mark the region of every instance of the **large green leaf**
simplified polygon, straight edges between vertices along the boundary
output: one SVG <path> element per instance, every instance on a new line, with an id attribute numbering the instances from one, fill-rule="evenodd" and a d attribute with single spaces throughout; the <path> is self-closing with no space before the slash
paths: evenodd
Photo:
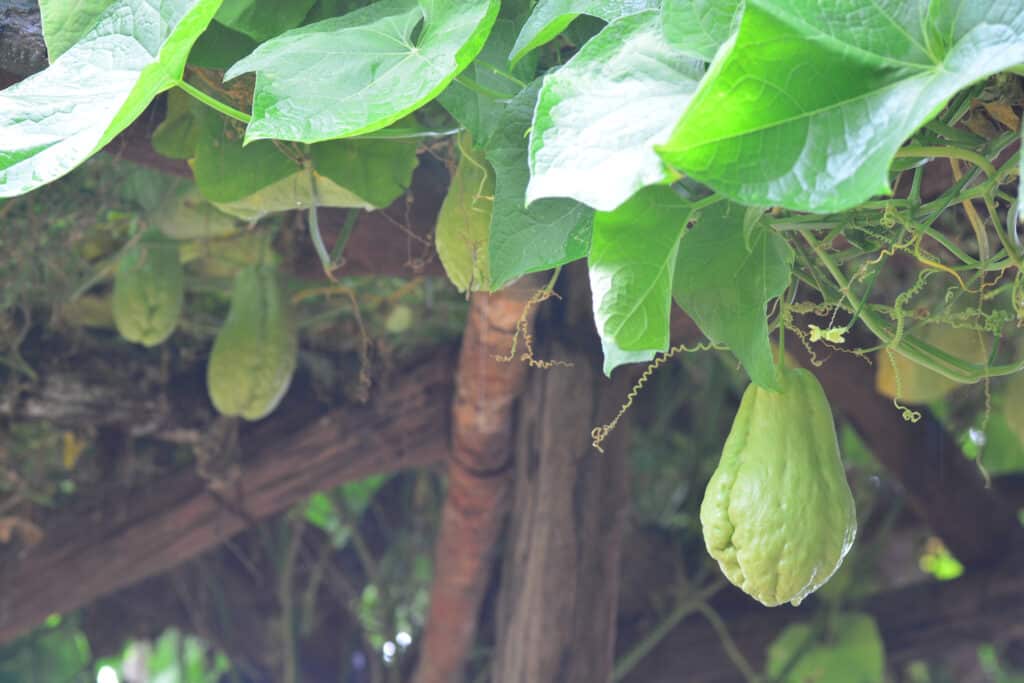
<path id="1" fill-rule="evenodd" d="M 695 224 L 683 237 L 675 267 L 673 293 L 677 302 L 693 319 L 708 338 L 715 342 L 726 344 L 739 359 L 754 382 L 768 388 L 776 388 L 775 368 L 768 336 L 766 303 L 783 292 L 789 283 L 794 253 L 784 239 L 763 225 L 755 225 L 749 233 L 745 228 L 746 208 L 729 202 L 720 202 L 702 210 Z"/>
<path id="2" fill-rule="evenodd" d="M 667 171 L 652 146 L 666 140 L 697 87 L 703 71 L 701 64 L 666 43 L 657 11 L 647 11 L 616 20 L 583 47 L 565 66 L 545 78 L 535 113 L 530 145 L 531 178 L 527 191 L 528 202 L 544 197 L 570 197 L 603 211 L 612 210 L 644 186 L 665 181 Z"/>
<path id="3" fill-rule="evenodd" d="M 807 623 L 795 623 L 786 627 L 768 648 L 766 670 L 771 679 L 783 683 L 805 683 L 812 681 L 835 683 L 878 683 L 885 679 L 885 650 L 876 622 L 869 614 L 847 613 L 833 616 L 828 642 L 818 643 L 814 626 Z M 797 662 L 790 668 L 785 669 L 795 657 Z M 779 678 L 786 671 L 786 676 Z"/>
<path id="4" fill-rule="evenodd" d="M 486 290 L 490 288 L 489 247 L 489 231 L 494 201 L 494 174 L 481 151 L 473 149 L 470 135 L 464 133 L 460 138 L 461 157 L 438 216 L 435 234 L 436 249 L 448 277 L 460 291 Z"/>
<path id="5" fill-rule="evenodd" d="M 252 121 L 246 132 L 246 141 L 270 138 L 309 142 L 356 135 L 384 128 L 437 96 L 480 52 L 497 16 L 499 0 L 383 0 L 340 17 L 292 30 L 259 46 L 252 54 L 230 68 L 225 77 L 229 79 L 250 71 L 257 72 Z M 423 23 L 417 39 L 413 33 Z"/>
<path id="6" fill-rule="evenodd" d="M 742 5 L 741 0 L 665 0 L 662 9 L 662 18 L 664 33 L 669 42 L 682 51 L 709 61 L 713 59 L 719 47 L 728 39 L 735 28 Z"/>
<path id="7" fill-rule="evenodd" d="M 719 53 L 699 91 L 660 153 L 669 163 L 733 199 L 752 205 L 782 205 L 793 209 L 820 212 L 839 212 L 889 189 L 887 172 L 894 154 L 905 139 L 939 110 L 954 93 L 981 78 L 1024 62 L 1024 5 L 996 0 L 915 0 L 904 2 L 851 3 L 843 0 L 749 0 L 732 47 Z"/>
<path id="8" fill-rule="evenodd" d="M 641 191 L 613 212 L 597 212 L 594 219 L 593 236 L 588 262 L 595 320 L 606 353 L 605 372 L 610 373 L 617 364 L 645 359 L 668 348 L 673 275 L 681 234 L 691 213 L 690 205 L 667 186 L 652 186 Z M 641 354 L 629 354 L 623 352 L 646 352 Z"/>
<path id="9" fill-rule="evenodd" d="M 570 199 L 541 199 L 525 207 L 524 196 L 529 177 L 527 137 L 540 84 L 538 79 L 510 101 L 497 123 L 496 131 L 486 150 L 486 155 L 496 174 L 495 198 L 490 231 L 490 265 L 491 287 L 495 289 L 524 274 L 544 270 L 582 258 L 587 255 L 590 245 L 593 210 Z"/>
<path id="10" fill-rule="evenodd" d="M 95 152 L 136 119 L 157 94 L 171 87 L 182 74 L 190 46 L 210 21 L 221 0 L 166 0 L 155 5 L 147 0 L 117 0 L 106 9 L 79 42 L 65 52 L 50 67 L 0 92 L 0 197 L 20 195 L 63 176 Z"/>
<path id="11" fill-rule="evenodd" d="M 524 60 L 511 69 L 510 78 L 497 72 L 506 68 L 507 55 L 515 34 L 515 25 L 510 19 L 498 18 L 484 47 L 476 59 L 463 71 L 463 77 L 481 87 L 475 90 L 462 82 L 456 81 L 450 84 L 437 99 L 445 108 L 472 136 L 477 146 L 484 147 L 498 126 L 498 120 L 505 107 L 505 101 L 513 97 L 522 87 L 515 80 L 530 80 L 533 76 L 537 60 Z"/>
<path id="12" fill-rule="evenodd" d="M 300 25 L 311 8 L 315 4 L 315 0 L 289 0 L 285 2 L 268 3 L 263 0 L 224 0 L 215 17 L 218 22 L 259 42 L 267 40 L 285 31 Z"/>
<path id="13" fill-rule="evenodd" d="M 39 0 L 39 5 L 43 35 L 47 50 L 49 61 L 53 62 L 83 37 L 114 0 L 78 0 L 74 2 L 67 0 Z"/>
<path id="14" fill-rule="evenodd" d="M 517 61 L 527 53 L 557 37 L 579 14 L 584 14 L 602 19 L 609 22 L 622 17 L 659 7 L 660 0 L 540 0 L 521 30 L 510 55 L 511 61 Z"/>

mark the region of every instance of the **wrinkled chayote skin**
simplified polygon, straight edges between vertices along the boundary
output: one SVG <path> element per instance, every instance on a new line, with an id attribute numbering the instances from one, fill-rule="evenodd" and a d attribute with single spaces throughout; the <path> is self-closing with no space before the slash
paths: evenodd
<path id="1" fill-rule="evenodd" d="M 288 389 L 296 365 L 298 344 L 288 300 L 280 285 L 275 267 L 270 266 L 250 266 L 236 274 L 228 317 L 216 336 L 207 369 L 208 390 L 213 404 L 220 413 L 230 416 L 240 416 L 251 421 L 260 420 L 274 410 Z"/>
<path id="2" fill-rule="evenodd" d="M 184 295 L 184 275 L 177 244 L 161 235 L 158 231 L 149 231 L 123 250 L 118 260 L 112 297 L 114 321 L 120 335 L 128 341 L 150 347 L 160 344 L 172 334 L 180 316 Z"/>
<path id="3" fill-rule="evenodd" d="M 731 582 L 768 607 L 788 602 L 796 605 L 831 578 L 850 549 L 857 531 L 854 503 L 841 462 L 831 410 L 820 384 L 810 372 L 801 368 L 783 370 L 778 393 L 752 384 L 746 389 L 723 450 L 721 460 L 708 485 L 700 513 L 706 547 Z"/>

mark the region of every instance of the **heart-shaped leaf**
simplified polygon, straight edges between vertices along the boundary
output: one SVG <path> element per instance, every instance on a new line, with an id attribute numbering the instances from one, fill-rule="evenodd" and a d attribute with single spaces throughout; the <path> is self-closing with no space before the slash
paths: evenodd
<path id="1" fill-rule="evenodd" d="M 289 31 L 259 46 L 253 53 L 230 68 L 226 74 L 227 80 L 254 70 L 257 74 L 251 122 L 246 132 L 246 141 L 271 138 L 304 142 L 313 142 L 362 134 L 384 128 L 437 96 L 480 52 L 497 17 L 499 0 L 382 0 L 338 18 L 329 19 Z"/>
<path id="2" fill-rule="evenodd" d="M 888 190 L 888 168 L 899 145 L 962 88 L 989 75 L 1024 62 L 1024 5 L 993 0 L 878 2 L 857 4 L 853 15 L 850 3 L 839 0 L 749 0 L 730 50 L 720 51 L 706 79 L 661 151 L 662 159 L 734 200 L 753 205 L 778 205 L 811 212 L 838 212 Z"/>
<path id="3" fill-rule="evenodd" d="M 155 4 L 146 0 L 117 0 L 109 5 L 82 38 L 44 70 L 0 92 L 0 197 L 20 195 L 65 175 L 116 136 L 139 115 L 156 95 L 172 86 L 181 76 L 190 47 L 209 23 L 221 0 L 166 0 Z"/>

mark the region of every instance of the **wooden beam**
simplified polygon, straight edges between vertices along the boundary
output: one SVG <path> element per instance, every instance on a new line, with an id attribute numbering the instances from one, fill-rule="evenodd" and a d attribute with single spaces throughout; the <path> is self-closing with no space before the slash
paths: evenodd
<path id="1" fill-rule="evenodd" d="M 270 420 L 241 444 L 246 455 L 236 489 L 214 495 L 199 476 L 190 471 L 162 480 L 147 490 L 133 493 L 128 497 L 103 501 L 97 508 L 73 510 L 43 524 L 47 534 L 42 542 L 16 556 L 9 551 L 0 555 L 0 644 L 37 627 L 49 614 L 70 612 L 91 601 L 183 563 L 220 544 L 255 521 L 288 508 L 311 493 L 379 473 L 426 466 L 443 461 L 449 449 L 449 416 L 455 350 L 447 346 L 419 363 L 382 381 L 366 405 L 342 405 L 294 433 L 279 434 L 280 420 Z"/>

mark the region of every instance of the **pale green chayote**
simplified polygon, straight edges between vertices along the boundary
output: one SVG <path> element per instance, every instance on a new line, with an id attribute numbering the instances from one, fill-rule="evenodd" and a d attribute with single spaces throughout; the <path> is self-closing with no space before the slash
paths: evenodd
<path id="1" fill-rule="evenodd" d="M 184 277 L 178 245 L 154 230 L 143 234 L 138 240 L 124 249 L 119 256 L 115 275 L 112 302 L 114 322 L 120 335 L 126 340 L 149 347 L 160 344 L 170 336 L 177 325 L 184 299 Z"/>
<path id="2" fill-rule="evenodd" d="M 816 378 L 805 369 L 784 370 L 778 393 L 752 384 L 746 389 L 723 450 L 721 460 L 708 485 L 700 512 L 706 547 L 731 582 L 768 607 L 788 602 L 796 605 L 831 578 L 850 548 L 856 533 L 856 517 L 853 498 L 841 463 L 832 414 L 826 396 Z"/>
<path id="3" fill-rule="evenodd" d="M 281 287 L 275 267 L 263 265 L 247 267 L 236 275 L 228 317 L 216 336 L 207 369 L 207 383 L 211 401 L 221 414 L 241 417 L 253 421 L 263 418 L 276 408 L 289 387 L 297 363 L 298 341 L 288 299 Z"/>

